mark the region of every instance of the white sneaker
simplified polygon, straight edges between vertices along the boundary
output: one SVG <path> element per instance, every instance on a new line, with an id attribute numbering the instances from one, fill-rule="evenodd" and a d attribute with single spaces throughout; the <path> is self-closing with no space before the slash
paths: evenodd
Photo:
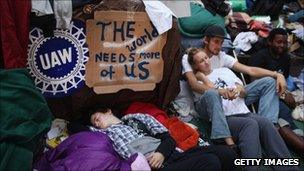
<path id="1" fill-rule="evenodd" d="M 292 116 L 295 120 L 304 121 L 304 104 L 302 104 L 298 105 L 294 110 L 293 109 Z"/>
<path id="2" fill-rule="evenodd" d="M 303 138 L 304 134 L 303 130 L 299 129 L 295 129 L 293 130 L 292 130 L 296 135 L 301 136 L 302 136 Z"/>

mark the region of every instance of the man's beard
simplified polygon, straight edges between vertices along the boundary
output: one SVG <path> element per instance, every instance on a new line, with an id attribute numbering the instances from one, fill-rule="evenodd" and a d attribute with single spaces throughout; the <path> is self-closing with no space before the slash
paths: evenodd
<path id="1" fill-rule="evenodd" d="M 279 56 L 283 55 L 287 53 L 287 48 L 282 48 L 280 52 L 277 48 L 271 47 L 271 50 L 273 54 Z"/>

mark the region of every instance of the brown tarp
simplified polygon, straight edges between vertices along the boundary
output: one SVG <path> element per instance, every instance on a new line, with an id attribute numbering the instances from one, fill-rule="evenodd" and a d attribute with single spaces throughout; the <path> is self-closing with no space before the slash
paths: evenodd
<path id="1" fill-rule="evenodd" d="M 180 38 L 177 23 L 174 19 L 173 28 L 168 31 L 167 38 L 167 42 L 163 49 L 164 67 L 163 80 L 155 86 L 157 87 L 152 91 L 135 92 L 131 90 L 122 90 L 116 93 L 109 94 L 97 95 L 92 89 L 85 86 L 77 92 L 70 96 L 62 98 L 48 99 L 48 103 L 54 115 L 57 117 L 71 120 L 79 118 L 84 111 L 91 106 L 98 104 L 109 106 L 118 110 L 123 110 L 134 101 L 147 102 L 152 103 L 161 108 L 165 108 L 176 97 L 179 92 L 179 82 L 181 70 L 181 63 L 182 53 L 180 43 Z M 144 11 L 145 7 L 141 0 L 104 0 L 103 3 L 96 5 L 92 5 L 92 9 L 97 10 L 110 10 L 133 11 Z M 87 14 L 83 13 L 83 7 L 73 12 L 73 17 L 84 21 L 89 18 L 93 18 L 93 14 Z"/>

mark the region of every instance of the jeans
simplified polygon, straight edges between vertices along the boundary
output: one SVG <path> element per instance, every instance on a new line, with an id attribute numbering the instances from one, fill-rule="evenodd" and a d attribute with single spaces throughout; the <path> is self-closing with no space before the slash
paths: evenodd
<path id="1" fill-rule="evenodd" d="M 235 138 L 239 148 L 241 152 L 242 158 L 262 158 L 262 149 L 263 147 L 266 157 L 267 158 L 291 158 L 289 151 L 283 140 L 278 132 L 272 122 L 265 118 L 255 114 L 241 114 L 239 115 L 233 115 L 227 117 L 227 122 L 233 137 Z M 299 170 L 296 166 L 292 167 L 282 166 L 278 166 L 273 168 L 276 170 Z M 246 171 L 249 170 L 253 171 L 254 170 L 259 170 L 259 166 L 248 166 L 244 168 Z"/>
<path id="2" fill-rule="evenodd" d="M 245 100 L 246 105 L 250 105 L 256 102 L 259 102 L 258 111 L 257 113 L 262 116 L 270 120 L 271 122 L 276 123 L 278 122 L 279 106 L 279 96 L 277 92 L 276 91 L 276 82 L 273 78 L 269 77 L 266 77 L 256 80 L 249 84 L 245 86 L 246 95 Z"/>
<path id="3" fill-rule="evenodd" d="M 264 77 L 253 82 L 245 86 L 246 93 L 245 102 L 247 106 L 255 102 L 259 102 L 259 107 L 258 114 L 268 119 L 273 123 L 277 123 L 278 119 L 279 107 L 279 97 L 276 91 L 276 81 L 272 78 L 268 77 Z M 195 107 L 199 115 L 203 119 L 210 120 L 210 118 L 212 122 L 211 135 L 211 139 L 215 139 L 231 137 L 231 135 L 222 106 L 222 100 L 217 90 L 211 89 L 203 93 L 199 101 L 195 103 Z"/>
<path id="4" fill-rule="evenodd" d="M 293 129 L 297 129 L 297 126 L 294 124 L 292 116 L 292 111 L 281 99 L 279 102 L 279 118 L 281 118 L 288 122 L 289 124 L 290 129 L 295 130 Z"/>
<path id="5" fill-rule="evenodd" d="M 201 171 L 207 170 L 216 171 L 233 171 L 235 168 L 233 162 L 236 157 L 236 153 L 230 148 L 226 146 L 218 145 L 202 147 L 195 147 L 186 151 L 181 153 L 174 151 L 164 163 L 164 167 L 159 170 L 162 171 L 182 171 L 186 170 Z"/>

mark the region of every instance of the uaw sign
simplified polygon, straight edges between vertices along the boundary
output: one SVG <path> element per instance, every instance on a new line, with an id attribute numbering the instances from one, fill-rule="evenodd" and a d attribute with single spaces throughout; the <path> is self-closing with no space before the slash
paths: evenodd
<path id="1" fill-rule="evenodd" d="M 30 31 L 29 39 L 30 41 L 28 51 L 28 56 L 27 67 L 31 75 L 34 79 L 37 88 L 41 90 L 42 94 L 47 97 L 60 97 L 69 95 L 78 89 L 84 86 L 85 64 L 87 62 L 89 53 L 87 48 L 84 23 L 78 20 L 72 20 L 70 30 L 62 30 L 58 29 L 54 30 L 54 37 L 44 37 L 42 29 L 34 28 Z"/>
<path id="2" fill-rule="evenodd" d="M 151 23 L 149 18 L 145 12 L 110 11 L 96 11 L 92 20 L 87 20 L 87 41 L 90 51 L 89 60 L 86 66 L 86 73 L 85 77 L 86 83 L 89 87 L 93 87 L 95 92 L 99 94 L 112 93 L 116 92 L 122 89 L 130 89 L 137 91 L 153 90 L 156 84 L 162 80 L 164 64 L 162 54 L 162 50 L 166 42 L 166 33 L 159 35 L 156 29 Z"/>

